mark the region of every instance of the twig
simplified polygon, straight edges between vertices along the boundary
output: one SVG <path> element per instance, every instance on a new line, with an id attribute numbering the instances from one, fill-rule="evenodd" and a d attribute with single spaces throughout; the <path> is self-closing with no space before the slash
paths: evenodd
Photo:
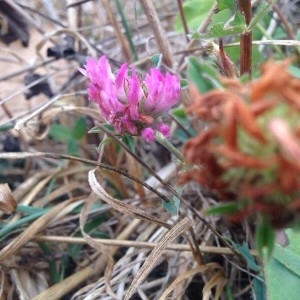
<path id="1" fill-rule="evenodd" d="M 287 18 L 284 15 L 280 9 L 275 3 L 273 6 L 274 11 L 276 12 L 284 26 L 286 28 L 287 34 L 290 39 L 296 39 L 296 36 L 293 31 L 292 28 L 288 22 Z"/>
<path id="2" fill-rule="evenodd" d="M 168 67 L 172 68 L 174 64 L 174 59 L 172 53 L 170 49 L 170 46 L 165 33 L 162 27 L 158 16 L 155 8 L 152 1 L 150 0 L 140 0 L 141 4 L 143 8 L 145 14 L 148 20 L 149 24 L 152 29 L 156 39 L 159 50 L 162 53 L 164 62 L 165 62 Z"/>
<path id="3" fill-rule="evenodd" d="M 264 40 L 262 41 L 252 41 L 252 44 L 255 45 L 277 45 L 288 46 L 292 46 L 299 47 L 300 45 L 300 41 L 294 40 Z M 237 46 L 240 44 L 238 43 L 231 43 L 223 46 L 226 47 L 230 47 Z"/>
<path id="4" fill-rule="evenodd" d="M 47 60 L 33 66 L 31 66 L 25 67 L 25 68 L 12 73 L 4 76 L 2 77 L 0 77 L 0 82 L 2 81 L 6 81 L 12 78 L 20 75 L 24 73 L 29 72 L 37 68 L 44 66 L 53 62 L 57 59 L 54 58 Z"/>
<path id="5" fill-rule="evenodd" d="M 99 166 L 97 167 L 118 173 L 142 185 L 152 192 L 156 194 L 158 196 L 164 201 L 168 202 L 170 201 L 166 196 L 162 194 L 156 189 L 151 187 L 151 186 L 128 173 L 126 170 L 118 169 L 114 167 L 92 160 L 82 158 L 58 153 L 36 152 L 35 153 L 25 152 L 12 153 L 6 152 L 8 153 L 0 153 L 0 159 L 3 158 L 9 159 L 34 158 L 40 157 L 56 159 L 65 159 L 75 161 L 79 161 L 79 162 L 95 166 Z"/>
<path id="6" fill-rule="evenodd" d="M 126 240 L 112 239 L 106 239 L 94 238 L 95 242 L 103 243 L 105 245 L 111 246 L 126 247 L 130 247 L 151 249 L 158 245 L 157 243 L 146 242 Z M 56 243 L 81 244 L 86 244 L 86 240 L 84 238 L 74 237 L 58 236 L 38 235 L 33 239 L 37 241 L 42 241 Z M 235 253 L 227 247 L 203 246 L 199 245 L 200 251 L 204 253 L 211 253 L 223 255 L 232 255 Z M 176 251 L 191 251 L 191 247 L 189 245 L 181 244 L 169 244 L 165 250 Z M 250 250 L 250 253 L 254 256 L 258 256 L 257 250 Z"/>
<path id="7" fill-rule="evenodd" d="M 177 4 L 179 9 L 180 15 L 184 30 L 186 38 L 187 43 L 189 40 L 187 36 L 189 32 L 189 31 L 188 27 L 187 22 L 183 8 L 182 1 L 183 0 L 177 0 Z"/>
<path id="8" fill-rule="evenodd" d="M 115 14 L 112 9 L 111 5 L 111 1 L 105 0 L 103 2 L 103 4 L 105 9 L 108 17 L 114 29 L 114 31 L 116 35 L 116 37 L 121 46 L 124 57 L 126 61 L 130 62 L 132 61 L 132 57 L 131 52 L 129 47 L 128 42 L 125 38 L 117 21 L 116 18 Z"/>
<path id="9" fill-rule="evenodd" d="M 208 13 L 206 17 L 202 23 L 197 30 L 197 32 L 202 33 L 204 33 L 205 32 L 212 21 L 212 18 L 215 13 L 216 5 L 217 4 L 214 4 Z M 186 53 L 184 53 L 180 59 L 179 62 L 179 70 L 182 71 L 185 67 L 186 63 L 184 61 L 186 57 Z M 198 42 L 198 40 L 196 39 L 192 39 L 187 46 L 186 51 L 190 51 Z"/>
<path id="10" fill-rule="evenodd" d="M 63 98 L 67 98 L 79 96 L 87 94 L 86 93 L 86 91 L 81 91 L 76 92 L 67 94 L 59 94 L 50 99 L 49 101 L 42 106 L 37 109 L 30 114 L 30 115 L 23 118 L 16 122 L 15 127 L 16 130 L 20 130 L 22 126 L 31 119 L 38 115 L 43 111 L 50 106 L 55 102 Z"/>

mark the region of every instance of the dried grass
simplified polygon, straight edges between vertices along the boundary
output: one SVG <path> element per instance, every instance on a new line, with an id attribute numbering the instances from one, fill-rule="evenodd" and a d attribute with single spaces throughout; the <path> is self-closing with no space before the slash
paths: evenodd
<path id="1" fill-rule="evenodd" d="M 224 286 L 228 281 L 237 293 L 245 287 L 244 280 L 249 284 L 248 271 L 240 271 L 235 265 L 245 267 L 245 263 L 232 250 L 222 235 L 237 241 L 246 236 L 242 225 L 235 230 L 218 218 L 203 217 L 203 211 L 216 201 L 209 195 L 204 195 L 197 186 L 190 185 L 183 196 L 176 195 L 183 200 L 179 218 L 171 217 L 161 206 L 161 201 L 171 199 L 176 193 L 175 189 L 180 165 L 170 161 L 161 148 L 137 141 L 137 153 L 133 153 L 123 145 L 114 143 L 108 144 L 98 153 L 95 149 L 109 133 L 88 134 L 78 141 L 78 156 L 68 156 L 68 147 L 66 141 L 58 141 L 49 134 L 54 123 L 71 129 L 79 117 L 85 116 L 88 129 L 102 123 L 97 107 L 87 101 L 86 83 L 76 70 L 85 63 L 87 56 L 107 55 L 116 68 L 126 60 L 145 70 L 151 66 L 150 56 L 159 52 L 164 54 L 163 68 L 182 73 L 186 67 L 186 55 L 203 53 L 203 46 L 197 41 L 187 43 L 184 35 L 175 32 L 173 26 L 177 8 L 175 1 L 120 1 L 130 30 L 131 40 L 127 36 L 115 2 L 109 1 L 18 1 L 24 6 L 19 6 L 11 0 L 4 0 L 18 10 L 29 25 L 30 40 L 28 48 L 23 48 L 18 41 L 8 45 L 0 44 L 0 104 L 2 112 L 0 116 L 1 140 L 3 147 L 9 137 L 17 139 L 18 147 L 0 153 L 1 182 L 9 184 L 18 207 L 14 216 L 0 225 L 0 260 L 1 280 L 0 299 L 48 300 L 61 299 L 200 299 L 225 299 Z M 67 47 L 65 36 L 73 37 L 75 54 L 57 60 L 47 56 L 47 49 L 54 47 Z M 54 96 L 39 94 L 26 101 L 24 92 L 46 78 Z M 39 73 L 43 78 L 28 84 L 24 85 L 24 76 L 32 73 Z M 210 21 L 209 15 L 204 23 L 199 25 L 199 31 L 205 31 Z M 183 93 L 183 103 L 189 102 L 187 93 Z M 0 198 L 0 209 L 7 213 L 13 212 L 4 209 Z M 130 47 L 130 41 L 134 46 L 135 54 Z M 242 292 L 239 299 L 245 299 Z"/>

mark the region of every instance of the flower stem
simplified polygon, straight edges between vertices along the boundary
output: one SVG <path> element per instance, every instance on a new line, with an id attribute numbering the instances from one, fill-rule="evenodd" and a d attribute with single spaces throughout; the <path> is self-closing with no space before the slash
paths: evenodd
<path id="1" fill-rule="evenodd" d="M 248 31 L 242 34 L 240 40 L 241 49 L 240 58 L 240 74 L 242 75 L 246 73 L 248 73 L 251 78 L 252 64 L 252 32 L 253 31 L 249 30 Z M 246 25 L 248 26 L 250 24 L 252 17 L 252 15 L 251 0 L 238 0 L 237 2 L 239 11 L 245 16 Z"/>
<path id="2" fill-rule="evenodd" d="M 182 162 L 184 162 L 184 158 L 181 152 L 171 144 L 169 140 L 166 139 L 164 135 L 160 132 L 157 131 L 156 134 L 156 141 L 166 148 L 167 149 L 176 157 Z"/>

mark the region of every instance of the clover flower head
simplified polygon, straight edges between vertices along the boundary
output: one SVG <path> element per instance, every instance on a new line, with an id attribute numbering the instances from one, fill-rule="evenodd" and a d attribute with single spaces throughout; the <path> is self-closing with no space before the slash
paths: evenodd
<path id="1" fill-rule="evenodd" d="M 290 225 L 296 221 L 300 221 L 300 117 L 300 80 L 291 73 L 288 68 L 290 60 L 279 63 L 270 60 L 262 66 L 261 76 L 257 79 L 245 84 L 236 79 L 221 79 L 227 89 L 219 90 L 213 90 L 205 94 L 201 94 L 194 85 L 189 88 L 193 102 L 187 111 L 207 123 L 205 129 L 188 141 L 184 148 L 184 154 L 187 162 L 196 167 L 183 174 L 181 178 L 182 182 L 193 180 L 215 192 L 219 199 L 230 201 L 235 204 L 235 210 L 228 214 L 233 221 L 239 221 L 251 215 L 259 215 L 265 217 L 274 227 L 283 228 Z"/>
<path id="2" fill-rule="evenodd" d="M 102 56 L 99 60 L 93 58 L 89 58 L 84 69 L 80 68 L 79 71 L 91 81 L 88 88 L 89 99 L 97 103 L 103 116 L 109 124 L 113 125 L 117 134 L 123 134 L 128 133 L 132 135 L 141 135 L 147 142 L 151 142 L 155 140 L 155 132 L 160 131 L 167 139 L 170 135 L 170 127 L 162 121 L 162 115 L 166 113 L 179 102 L 180 90 L 180 81 L 177 76 L 168 73 L 164 75 L 160 70 L 153 68 L 146 75 L 144 79 L 137 72 L 133 66 L 130 70 L 127 64 L 123 64 L 115 76 L 112 72 L 111 68 L 106 57 Z"/>

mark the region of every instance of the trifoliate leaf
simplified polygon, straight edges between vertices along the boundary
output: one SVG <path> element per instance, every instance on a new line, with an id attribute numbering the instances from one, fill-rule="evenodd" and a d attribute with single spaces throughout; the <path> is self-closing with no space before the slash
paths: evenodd
<path id="1" fill-rule="evenodd" d="M 236 6 L 235 0 L 217 0 L 217 11 L 221 11 L 226 9 L 230 9 L 233 10 L 237 7 Z"/>
<path id="2" fill-rule="evenodd" d="M 218 23 L 214 25 L 213 25 L 210 31 L 206 33 L 200 33 L 196 32 L 188 36 L 193 39 L 206 38 L 219 38 L 232 35 L 240 34 L 244 33 L 247 29 L 247 26 L 244 24 L 234 26 L 228 25 L 227 24 L 226 28 L 224 23 Z"/>
<path id="3" fill-rule="evenodd" d="M 79 145 L 78 142 L 75 142 L 77 141 L 71 138 L 70 137 L 67 141 L 67 145 L 68 153 L 71 155 L 75 155 L 79 154 L 77 153 L 79 149 Z"/>
<path id="4" fill-rule="evenodd" d="M 82 138 L 87 132 L 87 127 L 86 118 L 82 117 L 77 119 L 71 133 L 72 137 L 76 140 L 78 140 Z"/>
<path id="5" fill-rule="evenodd" d="M 177 216 L 179 211 L 180 201 L 180 199 L 176 196 L 174 196 L 172 200 L 168 202 L 164 201 L 163 200 L 163 204 L 162 202 L 164 208 L 172 215 Z M 177 194 L 181 196 L 184 189 L 184 187 L 180 187 L 176 189 Z"/>
<path id="6" fill-rule="evenodd" d="M 131 135 L 127 134 L 123 136 L 122 139 L 121 139 L 124 144 L 127 145 L 129 149 L 133 152 L 135 152 L 135 140 Z"/>
<path id="7" fill-rule="evenodd" d="M 188 27 L 189 29 L 196 30 L 205 19 L 210 11 L 214 4 L 214 0 L 188 0 L 183 3 L 183 8 Z M 181 18 L 182 17 L 178 14 L 177 19 L 176 17 L 175 29 L 180 32 L 183 32 L 184 30 Z"/>
<path id="8" fill-rule="evenodd" d="M 71 135 L 70 130 L 70 129 L 65 126 L 64 126 L 60 124 L 54 124 L 56 123 L 52 124 L 50 130 L 50 134 L 55 140 L 60 141 L 64 141 L 70 138 Z"/>

